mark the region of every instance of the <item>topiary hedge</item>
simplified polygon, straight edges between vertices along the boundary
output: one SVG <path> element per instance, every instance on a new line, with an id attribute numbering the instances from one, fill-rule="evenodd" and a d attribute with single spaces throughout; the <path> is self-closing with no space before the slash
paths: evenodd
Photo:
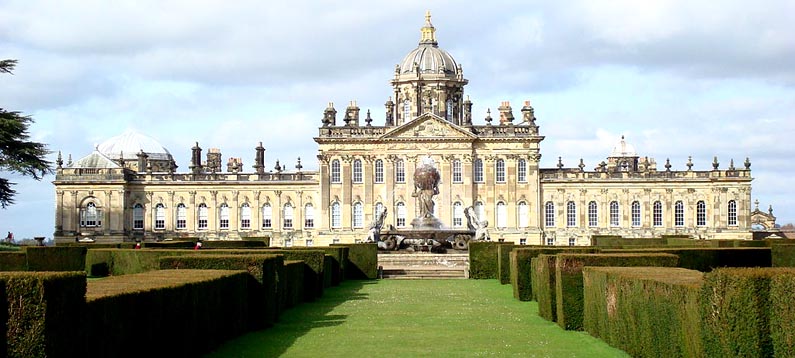
<path id="1" fill-rule="evenodd" d="M 782 290 L 790 289 L 793 269 L 788 268 L 720 268 L 706 274 L 704 286 L 701 293 L 702 300 L 701 313 L 703 318 L 702 335 L 706 355 L 710 357 L 727 356 L 774 357 L 774 334 L 777 346 L 787 352 L 782 356 L 791 356 L 792 350 L 785 349 L 793 343 L 787 341 L 792 332 L 783 333 L 777 332 L 793 323 L 783 323 L 783 327 L 779 326 L 782 320 L 792 320 L 789 309 L 785 309 L 781 312 L 772 311 L 772 307 L 781 308 L 781 300 L 788 301 L 782 305 L 792 305 L 792 291 L 772 291 L 772 287 Z M 777 280 L 775 286 L 773 278 L 780 275 L 787 275 Z M 774 293 L 781 297 L 773 297 Z M 776 315 L 781 315 L 776 318 L 771 318 Z"/>
<path id="2" fill-rule="evenodd" d="M 81 325 L 85 316 L 86 277 L 84 272 L 0 272 L 0 328 L 3 337 L 0 347 L 0 357 L 75 357 L 84 356 L 84 331 Z"/>
<path id="3" fill-rule="evenodd" d="M 678 262 L 678 256 L 670 254 L 635 254 L 631 253 L 621 254 L 565 254 L 558 254 L 555 263 L 555 283 L 556 317 L 558 325 L 567 330 L 582 330 L 583 321 L 583 286 L 582 269 L 586 266 L 649 266 L 676 267 Z"/>
<path id="4" fill-rule="evenodd" d="M 498 246 L 503 245 L 513 245 L 509 243 L 490 241 L 469 242 L 469 261 L 470 269 L 469 277 L 472 279 L 498 279 L 499 271 L 499 263 Z"/>
<path id="5" fill-rule="evenodd" d="M 746 248 L 656 248 L 634 249 L 605 249 L 601 251 L 604 253 L 669 253 L 679 256 L 679 267 L 706 272 L 708 272 L 719 267 L 772 267 L 771 247 L 748 247 Z"/>
<path id="6" fill-rule="evenodd" d="M 541 254 L 536 257 L 531 259 L 532 292 L 538 304 L 538 314 L 543 318 L 553 322 L 557 321 L 555 282 L 556 280 L 555 269 L 556 255 L 551 255 Z"/>
<path id="7" fill-rule="evenodd" d="M 255 279 L 257 284 L 251 284 L 249 290 L 250 314 L 254 318 L 250 320 L 250 329 L 254 330 L 270 326 L 276 321 L 280 313 L 278 309 L 280 304 L 279 280 L 283 269 L 284 256 L 275 254 L 259 254 L 253 253 L 249 255 L 199 255 L 169 256 L 160 258 L 160 270 L 179 269 L 246 270 Z"/>
<path id="8" fill-rule="evenodd" d="M 528 301 L 533 300 L 533 296 L 531 267 L 530 263 L 531 259 L 541 254 L 554 254 L 563 252 L 578 253 L 593 253 L 599 250 L 592 247 L 562 247 L 540 246 L 520 246 L 514 248 L 510 254 L 510 263 L 511 267 L 510 276 L 514 297 L 522 301 Z"/>
<path id="9" fill-rule="evenodd" d="M 497 264 L 498 272 L 497 276 L 501 284 L 511 284 L 511 273 L 510 254 L 514 248 L 519 247 L 511 243 L 503 243 L 500 245 L 498 245 L 497 250 L 498 266 Z"/>
<path id="10" fill-rule="evenodd" d="M 378 273 L 377 244 L 373 243 L 361 243 L 357 244 L 331 244 L 332 247 L 348 247 L 348 257 L 345 263 L 344 268 L 345 278 L 357 280 L 366 279 L 376 279 Z"/>
<path id="11" fill-rule="evenodd" d="M 583 327 L 590 334 L 636 357 L 704 357 L 701 337 L 700 296 L 703 280 L 703 273 L 693 270 L 665 267 L 584 267 L 583 272 L 583 292 L 584 302 Z"/>
<path id="12" fill-rule="evenodd" d="M 27 261 L 27 267 L 29 271 L 84 271 L 87 248 L 83 247 L 50 247 L 28 246 L 25 250 Z"/>

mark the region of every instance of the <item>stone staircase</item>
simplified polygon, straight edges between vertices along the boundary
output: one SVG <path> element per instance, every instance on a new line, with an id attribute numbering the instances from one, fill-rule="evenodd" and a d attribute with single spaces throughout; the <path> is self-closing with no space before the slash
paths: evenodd
<path id="1" fill-rule="evenodd" d="M 468 254 L 444 254 L 422 253 L 378 253 L 379 278 L 388 279 L 465 279 L 469 277 L 469 259 Z"/>

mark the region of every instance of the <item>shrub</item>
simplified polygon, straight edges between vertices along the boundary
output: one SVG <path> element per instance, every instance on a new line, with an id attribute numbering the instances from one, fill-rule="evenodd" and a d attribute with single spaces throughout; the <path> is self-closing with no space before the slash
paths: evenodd
<path id="1" fill-rule="evenodd" d="M 30 246 L 25 249 L 27 260 L 27 266 L 29 271 L 82 271 L 85 267 L 86 247 L 44 247 Z"/>
<path id="2" fill-rule="evenodd" d="M 679 256 L 679 267 L 695 270 L 703 272 L 708 272 L 719 267 L 772 267 L 771 248 L 766 247 L 756 248 L 752 247 L 748 248 L 708 248 L 659 248 L 625 249 L 621 250 L 611 249 L 602 250 L 603 253 L 667 253 Z"/>
<path id="3" fill-rule="evenodd" d="M 533 299 L 532 278 L 530 260 L 535 257 L 541 254 L 554 254 L 563 252 L 576 253 L 590 253 L 597 252 L 598 249 L 591 247 L 564 247 L 534 246 L 528 247 L 527 246 L 514 247 L 510 254 L 510 263 L 511 267 L 510 276 L 514 297 L 522 301 L 529 301 Z"/>
<path id="4" fill-rule="evenodd" d="M 21 251 L 4 251 L 0 253 L 0 271 L 27 271 L 27 258 L 25 252 Z"/>
<path id="5" fill-rule="evenodd" d="M 771 246 L 771 255 L 772 267 L 795 267 L 795 245 L 791 244 L 779 244 Z"/>
<path id="6" fill-rule="evenodd" d="M 583 290 L 584 304 L 583 327 L 593 336 L 601 339 L 613 346 L 625 351 L 634 357 L 703 357 L 700 329 L 700 292 L 704 277 L 701 272 L 679 268 L 661 267 L 584 267 L 583 272 Z"/>
<path id="7" fill-rule="evenodd" d="M 531 259 L 532 292 L 538 304 L 538 310 L 539 316 L 553 322 L 557 321 L 555 282 L 556 278 L 555 269 L 556 255 L 551 255 L 541 254 L 536 257 Z"/>
<path id="8" fill-rule="evenodd" d="M 512 244 L 492 241 L 480 241 L 476 242 L 470 242 L 468 250 L 469 251 L 470 279 L 498 279 L 499 264 L 498 245 L 510 245 Z"/>
<path id="9" fill-rule="evenodd" d="M 583 308 L 583 289 L 582 268 L 586 266 L 657 266 L 676 267 L 678 260 L 677 256 L 669 254 L 629 254 L 558 254 L 555 264 L 555 276 L 556 317 L 558 325 L 567 330 L 582 330 Z"/>
<path id="10" fill-rule="evenodd" d="M 497 246 L 498 267 L 498 277 L 501 284 L 511 284 L 511 273 L 510 254 L 514 248 L 518 247 L 510 243 L 503 243 Z"/>
<path id="11" fill-rule="evenodd" d="M 332 247 L 348 247 L 348 257 L 345 264 L 344 270 L 346 279 L 377 279 L 377 244 L 373 243 L 360 243 L 358 244 L 331 244 Z"/>
<path id="12" fill-rule="evenodd" d="M 795 291 L 795 271 L 789 270 L 772 277 L 770 284 L 770 329 L 773 348 L 774 357 L 783 357 L 792 356 L 795 351 L 795 305 L 792 304 L 792 296 Z"/>

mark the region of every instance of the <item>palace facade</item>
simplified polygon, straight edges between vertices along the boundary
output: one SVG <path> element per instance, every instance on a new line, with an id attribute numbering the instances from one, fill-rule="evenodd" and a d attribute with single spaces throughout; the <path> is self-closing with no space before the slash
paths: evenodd
<path id="1" fill-rule="evenodd" d="M 229 158 L 224 169 L 220 149 L 209 148 L 204 158 L 198 143 L 193 147 L 189 172 L 179 172 L 169 151 L 150 137 L 130 130 L 97 146 L 92 153 L 76 161 L 64 163 L 59 156 L 55 186 L 56 200 L 55 243 L 87 239 L 98 243 L 171 238 L 230 239 L 269 237 L 273 246 L 307 246 L 360 241 L 366 238 L 370 223 L 383 209 L 389 212 L 384 226 L 407 229 L 418 211 L 412 178 L 415 168 L 430 156 L 441 175 L 434 215 L 450 228 L 466 228 L 465 208 L 472 206 L 480 219 L 488 221 L 490 237 L 520 244 L 589 245 L 593 236 L 606 235 L 641 238 L 677 235 L 700 239 L 751 239 L 751 161 L 721 167 L 716 158 L 709 170 L 695 170 L 689 161 L 685 171 L 673 171 L 668 161 L 659 169 L 654 159 L 640 156 L 623 137 L 598 167 L 587 169 L 582 161 L 574 167 L 539 168 L 541 136 L 533 108 L 526 101 L 515 115 L 510 102 L 501 102 L 494 117 L 489 112 L 483 124 L 473 124 L 472 103 L 466 95 L 462 66 L 447 52 L 440 48 L 428 13 L 418 45 L 394 68 L 391 97 L 386 102 L 382 126 L 375 123 L 369 111 L 363 117 L 355 101 L 348 104 L 339 117 L 332 103 L 324 110 L 317 137 L 318 171 L 304 171 L 300 162 L 291 171 L 277 163 L 273 171 L 265 170 L 265 150 L 261 143 L 254 150 L 253 171 L 246 171 L 240 158 Z"/>

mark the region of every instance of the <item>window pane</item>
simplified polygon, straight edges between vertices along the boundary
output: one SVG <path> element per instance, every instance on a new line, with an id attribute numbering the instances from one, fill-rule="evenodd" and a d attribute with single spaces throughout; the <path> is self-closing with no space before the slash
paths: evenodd
<path id="1" fill-rule="evenodd" d="M 495 164 L 495 171 L 496 175 L 495 179 L 497 183 L 504 183 L 505 181 L 505 164 L 504 160 L 500 159 L 498 159 Z"/>
<path id="2" fill-rule="evenodd" d="M 144 213 L 143 206 L 140 204 L 136 204 L 133 209 L 133 229 L 136 230 L 143 230 L 144 226 Z"/>
<path id="3" fill-rule="evenodd" d="M 614 227 L 616 227 L 620 225 L 620 211 L 618 202 L 614 201 L 613 201 L 611 202 L 610 203 L 610 225 Z"/>
<path id="4" fill-rule="evenodd" d="M 545 226 L 548 227 L 554 227 L 555 225 L 555 214 L 554 209 L 555 211 L 554 204 L 550 201 L 549 201 L 545 203 Z"/>
<path id="5" fill-rule="evenodd" d="M 313 228 L 314 226 L 314 209 L 312 204 L 307 204 L 305 207 L 304 219 L 305 219 L 304 227 L 307 228 Z"/>
<path id="6" fill-rule="evenodd" d="M 363 181 L 362 165 L 362 161 L 358 159 L 354 161 L 353 166 L 353 182 L 356 183 L 362 183 Z"/>
<path id="7" fill-rule="evenodd" d="M 730 200 L 728 206 L 728 223 L 726 223 L 730 226 L 736 226 L 737 224 L 737 208 L 736 201 L 732 200 Z"/>
<path id="8" fill-rule="evenodd" d="M 155 229 L 165 229 L 165 219 L 166 217 L 165 208 L 163 204 L 157 204 L 155 208 Z"/>
<path id="9" fill-rule="evenodd" d="M 375 183 L 383 183 L 384 181 L 384 173 L 383 160 L 379 159 L 375 161 L 375 177 L 374 179 Z"/>
<path id="10" fill-rule="evenodd" d="M 573 201 L 569 201 L 568 203 L 567 201 L 567 227 L 576 227 L 577 225 L 576 212 L 576 205 Z"/>
<path id="11" fill-rule="evenodd" d="M 519 227 L 521 228 L 525 228 L 529 226 L 529 207 L 527 203 L 525 202 L 520 202 L 518 206 L 518 217 Z"/>
<path id="12" fill-rule="evenodd" d="M 186 228 L 187 216 L 187 209 L 185 205 L 181 203 L 177 206 L 177 215 L 176 228 L 179 229 L 184 229 Z"/>
<path id="13" fill-rule="evenodd" d="M 283 228 L 288 229 L 294 228 L 293 227 L 293 206 L 289 203 L 284 205 L 283 210 Z"/>
<path id="14" fill-rule="evenodd" d="M 219 228 L 222 229 L 228 229 L 229 227 L 229 208 L 227 204 L 222 204 L 219 211 Z"/>
<path id="15" fill-rule="evenodd" d="M 527 172 L 526 161 L 523 159 L 519 159 L 517 163 L 517 181 L 520 182 L 526 182 L 527 180 Z"/>
<path id="16" fill-rule="evenodd" d="M 453 172 L 452 175 L 453 179 L 452 179 L 454 183 L 460 183 L 463 181 L 462 178 L 462 166 L 461 161 L 457 160 L 454 160 L 452 164 L 452 168 Z"/>
<path id="17" fill-rule="evenodd" d="M 339 160 L 333 160 L 331 164 L 331 182 L 334 183 L 341 183 L 340 164 Z"/>
<path id="18" fill-rule="evenodd" d="M 598 225 L 598 206 L 596 202 L 594 201 L 590 201 L 588 205 L 588 226 L 591 227 L 597 227 Z"/>
<path id="19" fill-rule="evenodd" d="M 402 160 L 397 160 L 395 163 L 395 181 L 398 183 L 404 183 L 405 181 L 405 175 L 404 164 Z"/>
<path id="20" fill-rule="evenodd" d="M 363 226 L 363 206 L 362 204 L 358 202 L 354 204 L 353 209 L 353 227 L 358 228 L 364 227 Z"/>
<path id="21" fill-rule="evenodd" d="M 653 205 L 653 224 L 655 227 L 659 227 L 663 225 L 662 222 L 663 215 L 662 208 L 662 203 L 659 201 L 655 201 Z"/>
<path id="22" fill-rule="evenodd" d="M 496 211 L 496 215 L 497 227 L 502 228 L 508 227 L 507 226 L 507 206 L 504 202 L 501 202 L 497 203 Z"/>
<path id="23" fill-rule="evenodd" d="M 340 228 L 342 220 L 341 219 L 341 209 L 340 204 L 336 202 L 332 204 L 331 211 L 331 223 L 333 228 Z"/>
<path id="24" fill-rule="evenodd" d="M 641 210 L 640 203 L 637 201 L 633 201 L 631 205 L 632 226 L 637 227 L 641 226 Z"/>
<path id="25" fill-rule="evenodd" d="M 263 229 L 267 229 L 272 228 L 272 209 L 271 205 L 267 204 L 265 204 L 262 208 L 262 227 Z"/>
<path id="26" fill-rule="evenodd" d="M 240 217 L 240 228 L 243 229 L 250 229 L 251 223 L 251 210 L 250 206 L 246 203 L 245 203 L 241 206 Z"/>
<path id="27" fill-rule="evenodd" d="M 473 173 L 473 178 L 474 182 L 480 183 L 484 181 L 483 178 L 483 163 L 481 159 L 476 159 L 474 162 L 473 167 L 474 175 Z"/>

